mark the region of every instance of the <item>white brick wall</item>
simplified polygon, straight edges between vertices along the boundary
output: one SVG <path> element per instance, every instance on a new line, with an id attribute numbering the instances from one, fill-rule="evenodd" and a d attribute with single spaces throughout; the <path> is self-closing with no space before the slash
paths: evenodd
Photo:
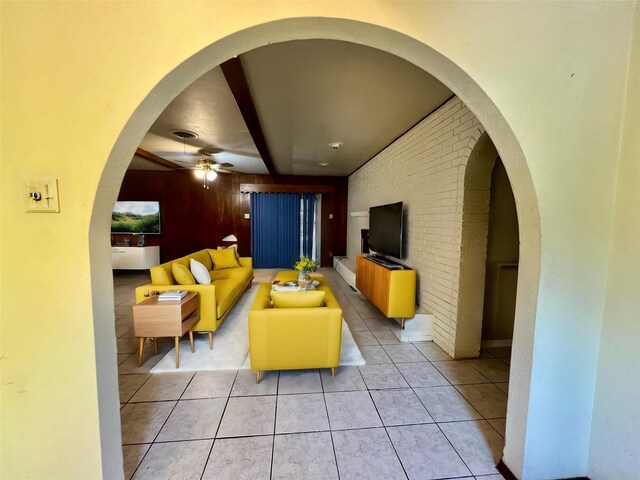
<path id="1" fill-rule="evenodd" d="M 486 168 L 478 168 L 478 177 L 470 175 L 467 181 L 471 187 L 468 192 L 466 205 L 464 201 L 466 167 L 474 148 L 484 132 L 484 128 L 462 101 L 455 97 L 421 122 L 349 177 L 348 212 L 366 211 L 372 206 L 399 201 L 404 201 L 407 215 L 405 226 L 405 258 L 402 262 L 417 270 L 419 311 L 435 315 L 433 335 L 436 342 L 453 356 L 473 356 L 466 346 L 464 352 L 456 348 L 456 328 L 460 322 L 470 320 L 472 305 L 477 305 L 477 293 L 458 295 L 469 284 L 468 277 L 477 277 L 477 266 L 481 256 L 483 269 L 486 248 L 488 196 L 489 186 Z M 347 254 L 353 259 L 360 249 L 360 228 L 368 228 L 368 217 L 349 217 L 347 233 Z M 474 258 L 463 266 L 469 275 L 461 274 L 461 259 Z M 482 301 L 480 297 L 480 318 L 482 313 Z M 466 230 L 463 243 L 463 226 Z M 490 174 L 492 164 L 487 168 Z"/>

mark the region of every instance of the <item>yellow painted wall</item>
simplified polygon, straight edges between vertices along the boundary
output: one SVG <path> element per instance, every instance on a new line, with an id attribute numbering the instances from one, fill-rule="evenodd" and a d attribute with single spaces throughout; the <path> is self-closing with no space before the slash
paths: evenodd
<path id="1" fill-rule="evenodd" d="M 635 16 L 637 29 L 629 62 L 631 67 L 628 78 L 627 105 L 621 142 L 621 154 L 618 172 L 613 231 L 605 308 L 599 356 L 597 384 L 594 406 L 588 477 L 594 480 L 613 478 L 620 480 L 632 480 L 638 478 L 640 470 L 640 316 L 640 99 L 640 9 Z"/>
<path id="2" fill-rule="evenodd" d="M 576 441 L 562 444 L 565 457 L 552 465 L 525 465 L 526 477 L 535 478 L 542 468 L 552 468 L 555 476 L 577 476 L 586 470 L 590 413 L 604 299 L 618 141 L 621 123 L 633 2 L 576 3 L 324 2 L 104 2 L 2 2 L 1 7 L 0 249 L 1 442 L 0 477 L 10 479 L 89 479 L 102 477 L 92 304 L 108 311 L 110 287 L 98 281 L 98 298 L 92 298 L 89 255 L 89 224 L 99 180 L 113 145 L 137 106 L 162 78 L 193 54 L 229 34 L 268 21 L 297 16 L 342 17 L 384 26 L 415 38 L 435 48 L 468 73 L 492 99 L 516 135 L 527 158 L 539 202 L 542 236 L 542 272 L 537 310 L 531 404 L 540 409 L 577 411 L 576 418 L 567 418 L 566 434 Z M 60 214 L 25 214 L 22 206 L 21 185 L 25 178 L 58 177 L 61 203 Z M 558 452 L 557 444 L 549 441 L 550 423 L 531 412 L 524 442 L 531 459 Z M 552 371 L 559 384 L 569 378 L 572 392 L 538 389 L 542 372 Z M 100 328 L 110 329 L 111 313 L 102 311 Z M 115 348 L 115 337 L 109 345 L 99 344 L 98 352 Z M 128 158 L 118 159 L 123 174 Z M 559 357 L 568 360 L 558 368 Z"/>

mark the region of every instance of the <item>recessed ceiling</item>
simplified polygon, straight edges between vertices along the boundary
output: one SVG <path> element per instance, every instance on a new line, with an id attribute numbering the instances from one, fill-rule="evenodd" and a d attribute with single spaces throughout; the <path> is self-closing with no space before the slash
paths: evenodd
<path id="1" fill-rule="evenodd" d="M 234 165 L 231 169 L 246 173 L 267 174 L 267 170 L 259 155 L 232 94 L 220 68 L 216 67 L 199 78 L 176 97 L 161 114 L 143 139 L 140 148 L 163 158 L 192 169 L 203 156 L 199 150 L 203 149 L 218 152 L 213 156 L 218 163 L 230 163 Z M 176 129 L 193 131 L 199 134 L 197 139 L 183 141 L 170 133 Z"/>
<path id="2" fill-rule="evenodd" d="M 450 90 L 429 74 L 405 60 L 383 51 L 347 42 L 327 40 L 303 40 L 274 44 L 256 49 L 240 56 L 270 154 L 278 174 L 313 175 L 349 175 L 453 94 Z M 140 147 L 156 155 L 192 169 L 201 157 L 199 149 L 221 149 L 214 159 L 220 163 L 229 162 L 235 166 L 230 169 L 246 173 L 268 174 L 221 69 L 216 67 L 189 86 L 165 109 L 143 140 Z M 170 134 L 175 128 L 198 132 L 198 139 L 181 141 Z M 336 149 L 329 145 L 336 142 L 342 144 Z"/>
<path id="3" fill-rule="evenodd" d="M 282 174 L 313 175 L 349 175 L 450 96 L 452 92 L 425 71 L 398 57 L 383 51 L 347 42 L 323 40 L 309 40 L 273 44 L 248 52 L 241 57 L 276 170 Z M 335 141 L 343 145 L 336 151 L 329 146 Z M 329 167 L 323 169 L 317 165 L 323 162 L 329 163 Z"/>

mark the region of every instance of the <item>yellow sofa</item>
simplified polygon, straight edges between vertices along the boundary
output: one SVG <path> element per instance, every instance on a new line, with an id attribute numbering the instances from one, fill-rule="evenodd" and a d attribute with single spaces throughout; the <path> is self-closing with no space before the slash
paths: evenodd
<path id="1" fill-rule="evenodd" d="M 220 325 L 233 306 L 245 290 L 249 289 L 253 278 L 252 257 L 240 257 L 238 261 L 241 266 L 236 268 L 215 269 L 212 260 L 210 249 L 205 249 L 154 267 L 150 268 L 151 283 L 136 288 L 136 303 L 142 302 L 154 291 L 160 292 L 168 290 L 183 290 L 199 293 L 199 319 L 190 330 L 197 332 L 209 332 L 209 344 L 212 348 L 212 334 Z M 203 264 L 211 272 L 212 284 L 180 285 L 174 278 L 172 271 L 172 263 L 179 263 L 189 268 L 191 258 Z"/>
<path id="2" fill-rule="evenodd" d="M 251 367 L 256 373 L 256 382 L 259 383 L 262 371 L 319 368 L 330 368 L 333 374 L 340 361 L 340 354 L 342 330 L 342 311 L 332 292 L 322 280 L 317 290 L 325 291 L 324 306 L 312 308 L 272 308 L 270 295 L 272 285 L 268 283 L 260 285 L 249 315 L 249 335 Z M 292 278 L 297 277 L 297 272 L 292 272 Z"/>

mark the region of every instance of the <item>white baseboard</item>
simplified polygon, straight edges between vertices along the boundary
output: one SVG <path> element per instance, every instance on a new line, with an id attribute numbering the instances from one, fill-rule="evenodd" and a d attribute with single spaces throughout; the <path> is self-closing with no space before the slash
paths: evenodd
<path id="1" fill-rule="evenodd" d="M 481 343 L 481 347 L 484 348 L 492 348 L 507 347 L 511 347 L 512 345 L 512 339 L 505 339 L 501 340 L 483 340 Z"/>
<path id="2" fill-rule="evenodd" d="M 433 341 L 432 330 L 434 316 L 430 314 L 418 313 L 413 318 L 405 319 L 405 328 L 395 332 L 396 337 L 402 342 Z M 400 319 L 395 319 L 399 325 L 400 323 Z"/>
<path id="3" fill-rule="evenodd" d="M 355 264 L 356 263 L 346 257 L 333 257 L 333 266 L 336 271 L 345 281 L 349 285 L 356 290 L 356 283 Z"/>

